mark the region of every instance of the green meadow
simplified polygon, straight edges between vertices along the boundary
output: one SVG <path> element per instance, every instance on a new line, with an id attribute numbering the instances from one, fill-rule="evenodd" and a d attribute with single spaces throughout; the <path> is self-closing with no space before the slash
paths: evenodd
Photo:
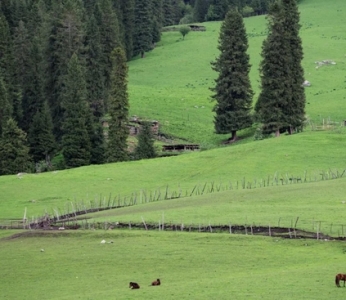
<path id="1" fill-rule="evenodd" d="M 46 232 L 45 234 L 33 232 L 29 235 L 10 239 L 2 239 L 0 248 L 2 277 L 1 299 L 115 299 L 120 300 L 133 299 L 321 299 L 343 298 L 345 292 L 343 288 L 337 289 L 333 283 L 336 270 L 340 270 L 345 254 L 345 246 L 341 242 L 308 240 L 293 240 L 221 234 L 124 231 L 113 231 L 83 232 L 76 231 L 59 233 Z M 139 290 L 130 290 L 128 285 L 131 280 L 137 282 L 142 286 Z M 163 285 L 156 287 L 148 286 L 159 277 Z M 106 240 L 105 244 L 100 243 L 102 239 Z"/>
<path id="2" fill-rule="evenodd" d="M 241 141 L 226 146 L 221 143 L 229 136 L 214 134 L 211 91 L 216 75 L 211 69 L 210 64 L 218 54 L 217 45 L 220 22 L 203 23 L 207 30 L 203 32 L 190 32 L 183 41 L 179 32 L 165 32 L 160 43 L 143 59 L 139 58 L 129 62 L 130 115 L 159 120 L 163 134 L 201 145 L 202 150 L 177 156 L 94 166 L 45 173 L 0 176 L 0 225 L 10 221 L 41 216 L 57 209 L 62 212 L 70 210 L 74 203 L 138 196 L 136 205 L 86 215 L 89 222 L 116 222 L 180 224 L 278 226 L 288 228 L 295 224 L 301 229 L 337 237 L 345 237 L 346 187 L 346 134 L 344 104 L 346 97 L 346 6 L 343 0 L 303 0 L 300 4 L 305 76 L 312 84 L 306 89 L 307 103 L 307 126 L 302 133 L 254 141 L 255 127 L 240 132 Z M 346 273 L 344 262 L 346 250 L 345 241 L 308 239 L 295 239 L 222 233 L 210 233 L 132 230 L 128 229 L 100 230 L 79 230 L 62 231 L 18 230 L 0 230 L 0 265 L 2 280 L 0 287 L 0 299 L 196 299 L 325 299 L 340 298 L 345 295 L 345 288 L 335 288 L 334 278 L 336 273 Z M 256 100 L 260 91 L 258 69 L 262 42 L 266 35 L 266 20 L 264 16 L 245 18 L 252 68 L 250 76 Z M 145 203 L 142 195 L 180 192 L 183 198 Z M 131 280 L 141 284 L 140 290 L 132 290 L 127 286 Z M 158 277 L 163 284 L 158 287 L 148 286 Z M 336 63 L 319 66 L 316 62 L 328 60 Z M 200 192 L 204 186 L 208 187 L 205 193 Z"/>

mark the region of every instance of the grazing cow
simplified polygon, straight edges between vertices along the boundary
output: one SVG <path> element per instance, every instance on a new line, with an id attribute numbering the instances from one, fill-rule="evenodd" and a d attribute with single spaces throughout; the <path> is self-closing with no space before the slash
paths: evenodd
<path id="1" fill-rule="evenodd" d="M 160 279 L 156 279 L 158 280 L 152 282 L 151 285 L 153 286 L 157 286 L 161 284 Z"/>
<path id="2" fill-rule="evenodd" d="M 129 284 L 129 288 L 134 289 L 139 289 L 140 287 L 138 283 L 134 282 L 130 282 Z"/>
<path id="3" fill-rule="evenodd" d="M 337 274 L 335 278 L 335 283 L 337 287 L 340 287 L 340 281 L 344 281 L 344 285 L 343 285 L 345 288 L 346 274 Z"/>

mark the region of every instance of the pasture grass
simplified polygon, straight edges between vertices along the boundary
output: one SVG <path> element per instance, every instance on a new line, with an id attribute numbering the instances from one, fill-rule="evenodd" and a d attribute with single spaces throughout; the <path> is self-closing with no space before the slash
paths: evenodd
<path id="1" fill-rule="evenodd" d="M 346 141 L 344 133 L 332 132 L 317 132 L 313 134 L 305 133 L 260 141 L 256 143 L 251 143 L 188 154 L 175 157 L 169 157 L 147 160 L 84 167 L 62 171 L 37 174 L 26 174 L 21 178 L 15 175 L 0 177 L 0 218 L 23 218 L 25 208 L 27 208 L 27 217 L 43 215 L 45 210 L 52 212 L 53 207 L 62 209 L 72 201 L 77 202 L 119 196 L 129 196 L 133 193 L 139 194 L 141 190 L 154 192 L 160 190 L 162 194 L 168 186 L 170 191 L 177 191 L 182 190 L 183 195 L 187 192 L 191 192 L 196 185 L 202 186 L 206 183 L 212 183 L 226 185 L 240 185 L 243 180 L 250 182 L 266 180 L 270 177 L 271 183 L 274 176 L 285 178 L 289 176 L 305 178 L 309 181 L 320 180 L 322 171 L 337 170 L 342 173 L 345 168 L 346 155 L 344 150 L 346 146 Z M 278 200 L 278 205 L 283 204 Z"/>
<path id="2" fill-rule="evenodd" d="M 1 298 L 6 299 L 117 299 L 231 299 L 317 299 L 341 298 L 345 289 L 336 289 L 334 282 L 334 275 L 342 270 L 340 263 L 344 258 L 346 248 L 343 243 L 308 240 L 289 240 L 221 234 L 189 233 L 102 231 L 94 232 L 34 232 L 11 239 L 0 239 L 0 246 L 2 278 Z M 131 280 L 137 282 L 142 286 L 139 290 L 129 290 L 128 285 Z M 158 287 L 150 287 L 150 282 L 160 277 L 162 285 Z M 100 244 L 102 239 L 112 243 Z"/>
<path id="3" fill-rule="evenodd" d="M 187 228 L 191 225 L 197 226 L 220 225 L 240 225 L 272 227 L 294 227 L 296 222 L 297 228 L 313 232 L 319 231 L 332 236 L 345 236 L 346 224 L 344 219 L 346 208 L 346 178 L 313 183 L 276 186 L 246 190 L 233 190 L 179 199 L 156 202 L 89 214 L 93 219 L 87 221 L 90 223 L 95 222 L 121 222 L 142 223 L 142 218 L 148 223 L 160 224 L 164 221 L 167 227 L 171 224 L 183 224 Z"/>

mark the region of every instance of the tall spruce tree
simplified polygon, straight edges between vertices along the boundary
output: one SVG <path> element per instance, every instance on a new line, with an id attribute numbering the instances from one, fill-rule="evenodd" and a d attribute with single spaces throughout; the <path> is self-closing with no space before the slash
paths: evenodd
<path id="1" fill-rule="evenodd" d="M 104 69 L 105 87 L 107 92 L 110 88 L 111 82 L 110 83 L 111 73 L 112 69 L 111 54 L 114 48 L 121 45 L 121 42 L 119 30 L 118 18 L 113 7 L 111 0 L 102 0 L 96 5 L 95 12 L 95 17 L 99 26 L 100 35 L 100 39 L 103 51 L 103 55 L 101 57 L 102 62 L 101 62 Z M 107 109 L 107 102 L 106 107 Z"/>
<path id="2" fill-rule="evenodd" d="M 134 43 L 134 47 L 133 52 L 135 57 L 140 54 L 143 59 L 145 52 L 152 50 L 153 37 L 152 36 L 152 27 L 151 4 L 151 0 L 136 0 L 135 11 L 135 25 L 133 41 Z"/>
<path id="3" fill-rule="evenodd" d="M 102 65 L 102 46 L 100 40 L 100 35 L 98 26 L 95 18 L 93 14 L 90 15 L 87 26 L 85 47 L 86 51 L 85 55 L 86 67 L 87 100 L 89 104 L 90 110 L 87 119 L 87 128 L 89 133 L 91 145 L 91 155 L 90 164 L 100 164 L 104 162 L 104 139 L 103 128 L 101 123 L 101 119 L 104 115 L 105 111 L 105 88 L 104 69 Z"/>
<path id="4" fill-rule="evenodd" d="M 0 13 L 0 72 L 2 72 L 3 77 L 7 90 L 8 99 L 10 103 L 11 109 L 11 113 L 13 117 L 17 122 L 21 120 L 23 115 L 21 104 L 21 91 L 17 80 L 15 68 L 15 64 L 13 50 L 13 46 L 10 29 L 9 25 L 6 19 L 2 13 Z"/>
<path id="5" fill-rule="evenodd" d="M 56 145 L 53 134 L 53 125 L 50 112 L 48 106 L 47 102 L 44 102 L 41 108 L 38 109 L 33 117 L 29 130 L 28 135 L 28 140 L 30 147 L 30 154 L 34 162 L 37 163 L 43 160 L 46 162 L 47 166 L 51 166 L 51 158 L 54 153 L 56 149 Z"/>
<path id="6" fill-rule="evenodd" d="M 269 34 L 262 47 L 262 61 L 260 65 L 261 81 L 262 88 L 255 109 L 258 119 L 263 125 L 263 133 L 275 133 L 276 137 L 280 135 L 280 131 L 287 130 L 291 133 L 293 128 L 301 127 L 304 121 L 305 97 L 304 90 L 302 86 L 303 80 L 303 70 L 301 66 L 302 54 L 301 40 L 298 35 L 299 27 L 299 14 L 294 5 L 286 5 L 292 1 L 284 0 L 281 3 L 277 2 L 272 5 L 269 12 Z"/>
<path id="7" fill-rule="evenodd" d="M 161 33 L 163 18 L 163 11 L 162 0 L 152 0 L 152 26 L 152 41 L 154 44 L 160 41 L 161 39 Z"/>
<path id="8" fill-rule="evenodd" d="M 106 154 L 106 158 L 107 162 L 114 162 L 123 161 L 128 159 L 127 146 L 127 138 L 129 134 L 129 130 L 127 126 L 128 120 L 129 103 L 128 100 L 127 84 L 128 68 L 126 62 L 126 56 L 124 50 L 118 46 L 112 53 L 111 57 L 113 66 L 111 76 L 111 80 L 112 84 L 109 96 L 109 116 L 110 114 L 108 137 L 108 142 Z"/>
<path id="9" fill-rule="evenodd" d="M 283 111 L 285 116 L 288 132 L 291 134 L 293 130 L 298 130 L 302 129 L 305 117 L 305 106 L 306 102 L 305 91 L 303 86 L 304 78 L 304 71 L 302 65 L 303 54 L 302 41 L 299 35 L 299 30 L 301 26 L 299 24 L 299 14 L 296 0 L 282 0 L 282 6 L 283 22 L 287 36 L 287 44 L 289 47 L 291 60 L 289 73 L 289 98 L 286 106 L 285 106 Z"/>
<path id="10" fill-rule="evenodd" d="M 29 172 L 31 168 L 31 161 L 29 153 L 29 148 L 26 144 L 26 133 L 18 127 L 17 123 L 10 117 L 6 123 L 3 129 L 2 135 L 0 141 L 0 175 L 14 174 L 20 172 Z"/>
<path id="11" fill-rule="evenodd" d="M 25 111 L 25 113 L 19 122 L 19 126 L 26 132 L 28 132 L 29 124 L 27 120 L 32 120 L 34 112 L 32 111 L 32 107 L 31 103 L 28 103 L 28 94 L 27 92 L 30 87 L 29 77 L 30 77 L 33 70 L 31 69 L 30 62 L 31 59 L 30 54 L 31 44 L 29 34 L 23 21 L 19 21 L 18 26 L 14 28 L 13 41 L 13 46 L 15 73 L 15 80 L 19 85 L 21 92 L 22 100 L 21 98 L 20 102 L 22 106 L 20 111 Z"/>
<path id="12" fill-rule="evenodd" d="M 90 164 L 90 140 L 86 125 L 89 109 L 86 99 L 86 92 L 85 75 L 76 54 L 73 54 L 68 65 L 68 72 L 64 79 L 64 91 L 62 97 L 62 105 L 64 109 L 64 120 L 62 126 L 63 131 L 62 142 L 63 154 L 65 161 L 66 167 L 77 167 Z"/>
<path id="13" fill-rule="evenodd" d="M 146 122 L 142 122 L 140 131 L 138 137 L 138 143 L 135 149 L 134 155 L 135 159 L 147 159 L 154 158 L 157 156 L 154 145 L 154 140 L 152 132 L 152 126 L 151 122 L 145 121 Z"/>
<path id="14" fill-rule="evenodd" d="M 248 43 L 245 29 L 242 17 L 236 10 L 232 10 L 227 13 L 224 21 L 221 26 L 218 49 L 220 50 L 220 55 L 212 65 L 213 70 L 219 73 L 217 78 L 215 87 L 210 90 L 216 93 L 212 96 L 217 102 L 214 108 L 216 114 L 214 123 L 216 132 L 222 134 L 231 133 L 231 137 L 229 140 L 233 141 L 237 139 L 236 132 L 250 126 L 252 122 L 250 113 L 251 109 L 253 92 L 252 91 L 249 76 L 250 67 L 249 60 L 249 56 L 246 52 L 248 48 Z"/>
<path id="15" fill-rule="evenodd" d="M 163 15 L 163 26 L 169 26 L 174 24 L 174 11 L 173 7 L 172 0 L 161 0 L 163 1 L 162 5 Z"/>
<path id="16" fill-rule="evenodd" d="M 120 8 L 122 12 L 122 22 L 124 30 L 123 35 L 123 44 L 126 52 L 127 60 L 131 59 L 133 55 L 133 42 L 134 26 L 135 12 L 134 14 L 135 6 L 135 0 L 120 0 Z"/>
<path id="17" fill-rule="evenodd" d="M 93 114 L 97 121 L 104 115 L 105 109 L 105 81 L 104 68 L 102 64 L 102 55 L 103 55 L 99 29 L 95 18 L 93 14 L 92 14 L 89 19 L 87 26 L 85 44 L 86 79 L 87 89 L 87 98 L 91 109 Z"/>
<path id="18" fill-rule="evenodd" d="M 54 134 L 57 141 L 60 142 L 62 134 L 61 124 L 62 124 L 64 113 L 61 103 L 62 99 L 62 93 L 64 85 L 64 78 L 67 73 L 67 67 L 72 56 L 75 52 L 79 58 L 84 50 L 83 46 L 84 36 L 84 27 L 82 21 L 84 13 L 82 0 L 67 0 L 62 3 L 57 1 L 52 3 L 52 7 L 50 14 L 49 24 L 44 25 L 49 29 L 47 49 L 46 91 L 48 97 L 54 128 Z"/>
<path id="19" fill-rule="evenodd" d="M 50 112 L 48 107 L 48 103 L 44 96 L 43 91 L 44 87 L 42 63 L 42 57 L 41 48 L 39 42 L 39 38 L 37 36 L 33 38 L 30 49 L 28 64 L 31 71 L 27 77 L 27 82 L 25 85 L 25 91 L 23 99 L 23 109 L 25 112 L 23 120 L 24 127 L 28 134 L 28 140 L 30 147 L 30 153 L 35 163 L 45 159 L 47 165 L 50 165 L 50 159 L 56 147 L 55 140 L 53 134 L 53 125 Z"/>

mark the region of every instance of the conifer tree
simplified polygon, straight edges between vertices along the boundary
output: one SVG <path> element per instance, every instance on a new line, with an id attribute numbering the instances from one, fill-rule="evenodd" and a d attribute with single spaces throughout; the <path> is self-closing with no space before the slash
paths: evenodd
<path id="1" fill-rule="evenodd" d="M 163 9 L 162 0 L 152 0 L 152 26 L 152 41 L 154 44 L 160 41 L 161 39 L 161 33 L 163 18 Z"/>
<path id="2" fill-rule="evenodd" d="M 82 21 L 84 15 L 83 4 L 82 0 L 67 0 L 62 3 L 57 1 L 52 3 L 52 9 L 50 13 L 49 25 L 44 25 L 50 28 L 49 29 L 46 62 L 48 62 L 47 68 L 46 91 L 49 99 L 49 103 L 54 127 L 54 133 L 56 140 L 60 142 L 62 134 L 61 125 L 63 120 L 64 112 L 61 103 L 64 78 L 67 73 L 67 67 L 73 54 L 77 54 L 79 58 L 84 50 L 83 46 L 84 36 L 84 30 Z"/>
<path id="3" fill-rule="evenodd" d="M 0 13 L 0 72 L 2 72 L 4 81 L 6 86 L 8 98 L 11 108 L 11 112 L 12 116 L 16 121 L 20 121 L 23 115 L 22 111 L 21 102 L 21 92 L 17 80 L 16 75 L 14 58 L 13 51 L 13 45 L 10 30 L 8 23 L 6 19 L 2 13 Z"/>
<path id="4" fill-rule="evenodd" d="M 122 12 L 122 16 L 123 32 L 123 44 L 126 52 L 127 60 L 131 59 L 133 55 L 133 43 L 134 25 L 135 13 L 134 15 L 135 4 L 135 0 L 120 0 L 120 8 Z"/>
<path id="5" fill-rule="evenodd" d="M 163 2 L 162 6 L 163 12 L 163 26 L 169 26 L 174 24 L 174 12 L 172 2 L 172 0 L 162 0 Z"/>
<path id="6" fill-rule="evenodd" d="M 275 21 L 279 18 L 280 12 L 280 7 L 278 3 L 274 3 L 271 8 L 268 17 L 268 21 L 269 33 L 267 39 L 263 41 L 262 50 L 262 60 L 260 65 L 261 87 L 261 91 L 255 107 L 257 118 L 263 125 L 262 131 L 267 134 L 275 132 L 278 137 L 280 134 L 280 129 L 286 125 L 282 108 L 288 100 L 286 86 L 285 78 L 287 78 L 289 73 L 288 67 L 289 49 L 284 39 L 285 30 L 281 21 L 279 22 Z"/>
<path id="7" fill-rule="evenodd" d="M 118 46 L 112 53 L 111 57 L 113 66 L 111 76 L 111 80 L 112 84 L 109 96 L 109 111 L 110 119 L 109 123 L 108 140 L 106 155 L 107 162 L 114 162 L 123 161 L 128 159 L 127 146 L 127 138 L 129 134 L 129 130 L 127 126 L 128 120 L 129 103 L 128 101 L 127 82 L 128 70 L 125 53 L 123 49 Z"/>
<path id="8" fill-rule="evenodd" d="M 12 112 L 11 106 L 8 99 L 7 89 L 4 81 L 1 75 L 1 71 L 0 74 L 0 138 L 5 125 L 8 120 L 11 116 Z"/>
<path id="9" fill-rule="evenodd" d="M 90 105 L 93 115 L 98 122 L 104 114 L 105 96 L 105 83 L 104 68 L 102 64 L 102 55 L 103 55 L 99 29 L 95 18 L 93 14 L 92 14 L 89 19 L 87 26 L 85 43 L 85 47 L 86 53 L 85 52 L 86 72 L 87 99 Z"/>
<path id="10" fill-rule="evenodd" d="M 152 50 L 153 37 L 152 36 L 152 31 L 151 8 L 151 0 L 136 0 L 135 11 L 135 25 L 133 41 L 134 43 L 134 57 L 140 54 L 143 59 L 145 52 Z"/>
<path id="11" fill-rule="evenodd" d="M 18 122 L 20 127 L 26 132 L 27 132 L 29 125 L 27 121 L 32 119 L 34 113 L 31 111 L 32 107 L 28 103 L 28 96 L 27 91 L 30 86 L 29 78 L 33 70 L 31 69 L 30 62 L 31 59 L 30 54 L 31 44 L 29 35 L 24 22 L 19 20 L 18 27 L 14 28 L 13 40 L 13 44 L 15 79 L 19 86 L 21 91 L 21 97 L 20 101 L 21 105 L 21 111 L 26 111 L 22 118 Z"/>
<path id="12" fill-rule="evenodd" d="M 278 137 L 281 131 L 287 129 L 291 133 L 293 128 L 302 127 L 304 119 L 305 99 L 304 90 L 302 86 L 303 78 L 303 70 L 301 66 L 302 54 L 301 40 L 298 35 L 299 27 L 299 15 L 295 5 L 289 0 L 285 0 L 280 3 L 275 3 L 271 6 L 269 14 L 269 34 L 262 47 L 262 61 L 260 67 L 262 89 L 255 107 L 256 113 L 259 120 L 263 125 L 263 133 L 275 133 Z"/>
<path id="13" fill-rule="evenodd" d="M 205 17 L 208 11 L 208 6 L 209 8 L 208 1 L 209 0 L 197 0 L 195 1 L 194 10 L 194 17 L 196 22 L 203 22 L 205 21 Z"/>
<path id="14" fill-rule="evenodd" d="M 111 58 L 111 54 L 114 48 L 121 45 L 119 29 L 118 19 L 112 4 L 111 0 L 102 0 L 96 5 L 95 12 L 95 17 L 99 26 L 100 35 L 100 39 L 103 51 L 103 55 L 101 57 L 104 70 L 105 86 L 107 92 L 110 88 L 111 83 L 110 81 L 112 66 Z M 106 107 L 107 109 L 107 102 Z"/>
<path id="15" fill-rule="evenodd" d="M 138 143 L 137 145 L 134 153 L 135 159 L 146 159 L 155 158 L 157 155 L 154 146 L 154 140 L 151 128 L 151 122 L 145 121 L 146 122 L 142 122 L 140 131 L 138 137 Z"/>
<path id="16" fill-rule="evenodd" d="M 0 141 L 0 175 L 14 174 L 20 172 L 29 172 L 31 168 L 31 162 L 29 154 L 29 148 L 26 144 L 26 133 L 18 127 L 16 123 L 11 117 L 6 123 L 3 129 L 2 135 Z"/>
<path id="17" fill-rule="evenodd" d="M 86 51 L 85 59 L 86 63 L 86 75 L 87 99 L 90 108 L 90 112 L 87 117 L 87 129 L 90 137 L 91 147 L 91 155 L 90 164 L 100 164 L 104 162 L 104 139 L 103 128 L 101 123 L 101 119 L 104 115 L 105 111 L 105 90 L 104 69 L 102 65 L 102 46 L 100 42 L 100 35 L 98 26 L 93 13 L 89 18 L 87 26 L 85 47 Z"/>
<path id="18" fill-rule="evenodd" d="M 225 19 L 221 26 L 218 49 L 220 50 L 220 55 L 215 62 L 212 63 L 212 68 L 219 73 L 217 79 L 215 80 L 216 84 L 212 89 L 215 93 L 212 97 L 218 102 L 213 109 L 216 113 L 214 122 L 216 133 L 231 133 L 232 135 L 229 140 L 233 141 L 237 139 L 236 132 L 250 126 L 252 122 L 250 113 L 251 109 L 253 93 L 251 87 L 249 77 L 250 66 L 249 61 L 249 56 L 246 52 L 248 47 L 248 42 L 242 17 L 236 10 L 230 10 L 227 14 Z"/>
<path id="19" fill-rule="evenodd" d="M 299 14 L 296 0 L 282 0 L 282 10 L 285 29 L 287 36 L 287 44 L 289 48 L 291 59 L 289 79 L 289 98 L 286 106 L 285 106 L 283 111 L 285 115 L 288 132 L 291 134 L 294 129 L 298 130 L 302 128 L 305 117 L 305 103 L 306 105 L 305 91 L 303 86 L 304 78 L 304 71 L 302 67 L 303 52 L 301 39 L 299 35 L 299 31 L 300 27 L 299 22 Z"/>
<path id="20" fill-rule="evenodd" d="M 48 166 L 51 164 L 51 158 L 53 154 L 56 149 L 56 146 L 53 134 L 53 125 L 47 102 L 45 102 L 42 107 L 38 109 L 33 117 L 29 130 L 28 136 L 28 140 L 30 147 L 30 153 L 32 158 L 35 163 L 44 160 Z"/>
<path id="21" fill-rule="evenodd" d="M 104 163 L 105 159 L 105 141 L 102 123 L 101 122 L 100 120 L 95 118 L 90 111 L 87 115 L 86 122 L 86 127 L 89 135 L 91 148 L 90 146 L 90 164 L 100 164 Z"/>
<path id="22" fill-rule="evenodd" d="M 73 54 L 68 65 L 68 71 L 64 81 L 64 91 L 62 97 L 62 105 L 64 109 L 64 120 L 62 126 L 63 131 L 62 142 L 63 154 L 65 161 L 66 167 L 77 167 L 90 164 L 90 140 L 86 125 L 87 117 L 89 110 L 86 98 L 86 92 L 85 75 L 76 54 Z"/>

